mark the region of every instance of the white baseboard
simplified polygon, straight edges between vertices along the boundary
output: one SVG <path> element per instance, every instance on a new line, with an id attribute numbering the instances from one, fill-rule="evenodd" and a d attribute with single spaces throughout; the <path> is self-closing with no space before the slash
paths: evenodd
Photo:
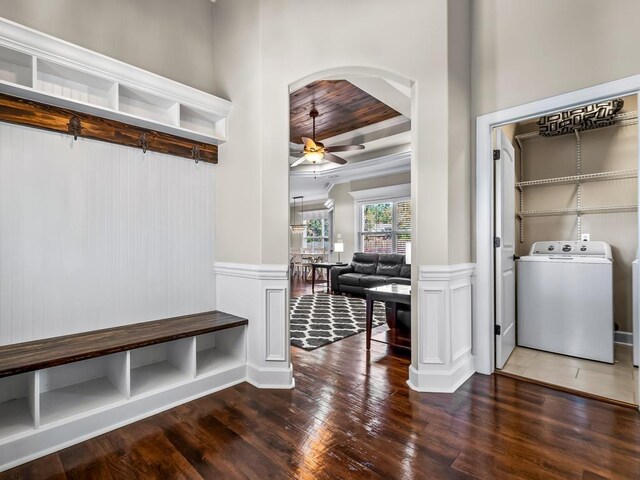
<path id="1" fill-rule="evenodd" d="M 277 368 L 259 367 L 249 363 L 247 366 L 247 382 L 258 388 L 269 389 L 291 389 L 295 387 L 295 380 L 293 377 L 293 369 L 290 363 L 289 368 Z"/>
<path id="2" fill-rule="evenodd" d="M 631 346 L 632 344 L 633 346 L 633 333 L 631 332 L 621 331 L 617 331 L 615 332 L 614 333 L 614 342 L 618 344 L 627 345 Z"/>
<path id="3" fill-rule="evenodd" d="M 420 392 L 449 393 L 453 393 L 466 381 L 475 373 L 473 363 L 473 359 L 470 354 L 467 355 L 454 365 L 449 368 L 441 370 L 437 370 L 431 369 L 427 371 L 418 371 L 411 365 L 409 369 L 409 379 L 407 383 L 411 389 Z"/>

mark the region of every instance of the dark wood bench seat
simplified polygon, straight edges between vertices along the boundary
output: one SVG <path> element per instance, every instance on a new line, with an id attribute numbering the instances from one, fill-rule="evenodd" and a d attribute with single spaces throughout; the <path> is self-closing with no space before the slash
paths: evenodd
<path id="1" fill-rule="evenodd" d="M 249 320 L 218 311 L 202 313 L 133 324 L 15 344 L 0 346 L 0 378 L 12 375 L 38 370 L 151 345 L 246 325 Z"/>

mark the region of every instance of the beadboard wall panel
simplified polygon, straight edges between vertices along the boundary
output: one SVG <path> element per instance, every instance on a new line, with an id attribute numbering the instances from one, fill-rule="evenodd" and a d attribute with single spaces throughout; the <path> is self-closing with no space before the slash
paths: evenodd
<path id="1" fill-rule="evenodd" d="M 212 269 L 214 256 L 214 166 L 203 162 L 196 164 L 180 158 L 80 138 L 76 141 L 66 135 L 0 123 L 0 344 L 7 344 L 215 309 L 215 282 Z"/>

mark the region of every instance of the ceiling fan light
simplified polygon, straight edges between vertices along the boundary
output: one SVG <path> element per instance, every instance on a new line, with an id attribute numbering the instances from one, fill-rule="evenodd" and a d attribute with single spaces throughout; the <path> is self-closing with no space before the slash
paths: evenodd
<path id="1" fill-rule="evenodd" d="M 316 163 L 322 160 L 324 156 L 324 153 L 320 151 L 313 151 L 305 154 L 306 159 L 314 163 Z"/>

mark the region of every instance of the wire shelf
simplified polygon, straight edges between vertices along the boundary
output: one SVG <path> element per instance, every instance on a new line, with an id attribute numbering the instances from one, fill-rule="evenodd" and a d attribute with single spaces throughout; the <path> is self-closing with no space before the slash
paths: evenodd
<path id="1" fill-rule="evenodd" d="M 577 175 L 562 177 L 558 177 L 527 181 L 517 182 L 515 186 L 519 188 L 544 185 L 561 184 L 574 184 L 583 182 L 605 180 L 614 180 L 632 178 L 637 178 L 638 172 L 637 170 L 622 170 L 618 171 L 602 172 L 589 174 Z"/>
<path id="2" fill-rule="evenodd" d="M 637 111 L 622 113 L 617 115 L 613 119 L 614 124 L 605 126 L 600 126 L 584 129 L 579 129 L 580 132 L 584 132 L 614 126 L 628 126 L 637 124 Z M 525 140 L 540 137 L 539 132 L 537 131 L 521 134 L 515 136 L 515 140 Z M 544 138 L 554 138 L 566 135 L 574 135 L 574 131 L 560 135 L 549 137 L 541 137 Z"/>
<path id="3" fill-rule="evenodd" d="M 639 208 L 637 204 L 628 204 L 624 205 L 618 205 L 604 206 L 576 208 L 549 209 L 521 211 L 517 213 L 519 218 L 530 217 L 569 215 L 576 215 L 602 213 L 629 212 L 635 211 Z"/>

